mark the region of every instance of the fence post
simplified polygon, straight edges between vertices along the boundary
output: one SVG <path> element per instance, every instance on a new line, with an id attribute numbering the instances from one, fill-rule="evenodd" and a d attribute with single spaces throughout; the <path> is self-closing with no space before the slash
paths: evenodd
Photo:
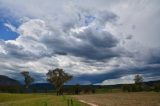
<path id="1" fill-rule="evenodd" d="M 69 99 L 67 99 L 67 106 L 69 106 Z"/>
<path id="2" fill-rule="evenodd" d="M 47 106 L 47 102 L 44 102 L 44 106 Z"/>
<path id="3" fill-rule="evenodd" d="M 71 98 L 71 106 L 73 106 L 73 100 Z"/>

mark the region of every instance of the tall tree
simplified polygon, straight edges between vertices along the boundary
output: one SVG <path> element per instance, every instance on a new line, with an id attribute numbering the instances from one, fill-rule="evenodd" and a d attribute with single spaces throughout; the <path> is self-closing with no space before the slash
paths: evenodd
<path id="1" fill-rule="evenodd" d="M 136 85 L 137 84 L 142 84 L 143 82 L 143 77 L 139 75 L 136 75 L 134 79 Z"/>
<path id="2" fill-rule="evenodd" d="M 64 83 L 65 83 L 70 80 L 72 79 L 72 75 L 68 75 L 70 74 L 64 72 L 63 69 L 55 68 L 57 69 L 51 70 L 50 69 L 46 75 L 47 75 L 47 82 L 48 80 L 51 84 L 55 85 L 57 93 L 57 97 L 59 95 L 63 95 L 63 87 Z"/>
<path id="3" fill-rule="evenodd" d="M 139 91 L 137 92 L 142 91 L 143 91 L 143 77 L 139 75 L 136 75 L 134 79 L 135 83 L 132 88 L 132 91 Z"/>
<path id="4" fill-rule="evenodd" d="M 25 87 L 28 88 L 30 84 L 34 81 L 34 78 L 30 75 L 28 71 L 22 71 L 21 73 L 24 77 Z"/>

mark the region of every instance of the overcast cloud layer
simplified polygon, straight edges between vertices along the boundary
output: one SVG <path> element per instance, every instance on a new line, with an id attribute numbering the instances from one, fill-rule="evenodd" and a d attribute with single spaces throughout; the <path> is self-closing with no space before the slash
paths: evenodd
<path id="1" fill-rule="evenodd" d="M 145 81 L 154 80 L 160 80 L 160 27 L 160 13 L 159 0 L 119 0 L 63 0 L 59 1 L 55 0 L 0 0 L 0 18 L 7 21 L 3 24 L 5 28 L 11 32 L 17 33 L 17 39 L 8 40 L 0 39 L 0 74 L 8 75 L 15 78 L 21 71 L 30 71 L 36 77 L 37 81 L 45 81 L 45 74 L 49 69 L 62 68 L 67 72 L 75 76 L 73 80 L 68 83 L 95 84 L 106 84 L 133 83 L 134 74 L 141 74 L 144 78 Z"/>

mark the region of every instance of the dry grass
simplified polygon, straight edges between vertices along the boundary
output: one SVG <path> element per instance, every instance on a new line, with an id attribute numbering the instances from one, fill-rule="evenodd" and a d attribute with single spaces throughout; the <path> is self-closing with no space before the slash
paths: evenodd
<path id="1" fill-rule="evenodd" d="M 76 98 L 80 100 L 82 100 L 96 104 L 98 104 L 100 106 L 160 106 L 160 93 L 148 92 L 144 92 L 142 93 L 113 93 L 99 94 L 89 95 L 85 95 L 73 96 Z"/>

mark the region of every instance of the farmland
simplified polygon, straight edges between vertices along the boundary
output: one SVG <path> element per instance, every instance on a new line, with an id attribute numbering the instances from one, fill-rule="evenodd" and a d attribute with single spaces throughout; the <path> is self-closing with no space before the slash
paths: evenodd
<path id="1" fill-rule="evenodd" d="M 68 106 L 68 100 L 71 100 L 72 97 L 73 102 L 73 106 L 87 106 L 87 104 L 80 103 L 79 101 L 85 101 L 86 103 L 90 103 L 95 104 L 99 106 L 160 106 L 160 93 L 152 92 L 144 92 L 134 93 L 136 92 L 128 93 L 124 93 L 121 92 L 117 93 L 112 93 L 94 94 L 87 94 L 64 96 L 56 96 L 53 94 L 17 94 L 1 93 L 0 96 L 0 106 Z"/>
<path id="2" fill-rule="evenodd" d="M 90 103 L 97 104 L 99 106 L 160 106 L 160 93 L 150 92 L 145 92 L 137 93 L 134 92 L 130 93 L 111 93 L 101 94 L 85 95 L 73 96 L 76 98 L 80 100 L 86 101 Z"/>

